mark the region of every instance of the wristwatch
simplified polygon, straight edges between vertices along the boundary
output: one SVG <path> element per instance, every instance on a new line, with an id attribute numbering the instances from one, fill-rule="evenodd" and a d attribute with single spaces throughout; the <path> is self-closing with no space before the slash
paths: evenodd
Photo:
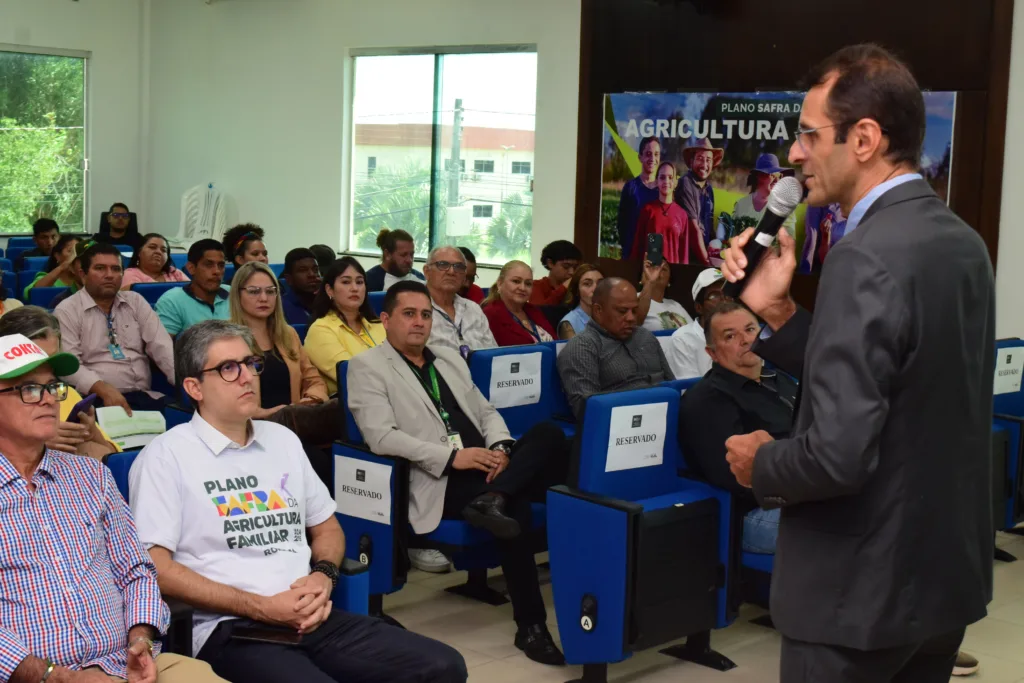
<path id="1" fill-rule="evenodd" d="M 336 587 L 339 577 L 339 568 L 332 562 L 325 560 L 321 560 L 314 564 L 310 573 L 322 573 L 330 579 L 332 584 L 332 590 Z"/>
<path id="2" fill-rule="evenodd" d="M 508 457 L 511 453 L 511 448 L 509 443 L 505 442 L 501 442 L 496 444 L 492 446 L 492 450 L 497 450 L 503 452 Z"/>

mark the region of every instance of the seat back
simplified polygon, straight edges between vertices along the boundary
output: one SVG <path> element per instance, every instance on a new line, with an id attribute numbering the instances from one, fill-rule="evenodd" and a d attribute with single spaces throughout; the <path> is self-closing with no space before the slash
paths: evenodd
<path id="1" fill-rule="evenodd" d="M 339 419 L 343 436 L 343 441 L 355 445 L 364 445 L 365 443 L 354 417 L 348 405 L 347 396 L 347 361 L 340 361 L 336 366 L 338 391 Z"/>
<path id="2" fill-rule="evenodd" d="M 304 343 L 309 327 L 309 323 L 300 323 L 298 324 L 293 324 L 292 326 L 297 333 L 300 340 L 300 343 Z"/>
<path id="3" fill-rule="evenodd" d="M 223 284 L 230 286 L 233 280 L 234 275 L 236 271 L 236 266 L 232 263 L 228 263 L 225 268 L 225 271 L 223 277 Z"/>
<path id="4" fill-rule="evenodd" d="M 8 249 L 13 248 L 19 248 L 32 249 L 35 245 L 33 237 L 27 236 L 13 236 L 8 239 L 7 245 Z"/>
<path id="5" fill-rule="evenodd" d="M 386 292 L 381 291 L 379 292 L 369 292 L 367 295 L 370 305 L 375 314 L 379 316 L 383 308 L 383 303 Z"/>
<path id="6" fill-rule="evenodd" d="M 50 308 L 50 303 L 54 298 L 68 289 L 67 287 L 42 287 L 36 286 L 29 290 L 29 295 L 28 299 L 25 303 L 46 308 Z"/>
<path id="7" fill-rule="evenodd" d="M 138 449 L 124 452 L 111 454 L 105 457 L 105 465 L 110 469 L 119 490 L 126 502 L 129 500 L 129 474 L 131 467 L 140 451 Z"/>
<path id="8" fill-rule="evenodd" d="M 28 287 L 35 279 L 39 271 L 33 270 L 22 270 L 17 272 L 17 295 L 22 295 L 26 287 Z"/>
<path id="9" fill-rule="evenodd" d="M 141 295 L 151 306 L 155 308 L 157 302 L 164 293 L 172 289 L 186 286 L 189 282 L 168 282 L 164 283 L 136 283 L 131 286 L 131 290 Z"/>
<path id="10" fill-rule="evenodd" d="M 510 433 L 517 438 L 539 422 L 550 419 L 552 414 L 551 401 L 553 390 L 550 383 L 554 368 L 554 352 L 549 346 L 540 344 L 477 350 L 470 353 L 468 361 L 473 382 L 489 402 L 498 409 Z"/>
<path id="11" fill-rule="evenodd" d="M 665 386 L 646 389 L 595 395 L 588 398 L 580 432 L 579 443 L 573 455 L 578 488 L 586 492 L 631 501 L 667 494 L 679 490 L 677 428 L 680 393 Z"/>
<path id="12" fill-rule="evenodd" d="M 1024 343 L 1019 339 L 1004 339 L 997 342 L 994 394 L 993 403 L 995 428 L 1005 430 L 1006 434 L 1004 463 L 1002 472 L 993 472 L 994 479 L 1003 479 L 1006 496 L 999 496 L 1005 503 L 1005 514 L 997 516 L 995 523 L 997 529 L 1013 528 L 1024 519 L 1024 502 L 1020 493 L 1024 487 L 1024 387 L 1021 382 L 1024 366 Z"/>
<path id="13" fill-rule="evenodd" d="M 13 271 L 13 265 L 12 261 L 6 258 L 0 258 L 0 270 L 5 271 Z M 2 250 L 0 250 L 0 253 L 2 253 Z"/>
<path id="14" fill-rule="evenodd" d="M 556 416 L 562 419 L 574 420 L 575 419 L 563 388 L 560 376 L 557 369 L 557 360 L 558 356 L 564 349 L 568 340 L 558 340 L 544 343 L 554 351 L 554 361 L 552 369 L 551 382 L 551 405 L 552 415 Z"/>
<path id="15" fill-rule="evenodd" d="M 13 263 L 17 262 L 18 259 L 24 252 L 29 251 L 35 246 L 30 242 L 28 246 L 15 246 L 9 245 L 5 253 L 5 257 Z"/>
<path id="16" fill-rule="evenodd" d="M 183 270 L 187 261 L 187 253 L 181 252 L 176 253 L 172 253 L 170 256 L 172 262 L 177 269 Z"/>
<path id="17" fill-rule="evenodd" d="M 2 275 L 2 279 L 4 287 L 7 291 L 9 296 L 20 300 L 22 296 L 22 292 L 17 289 L 17 274 L 14 272 L 5 270 Z"/>
<path id="18" fill-rule="evenodd" d="M 41 272 L 45 270 L 49 260 L 49 256 L 37 256 L 33 257 L 27 257 L 23 259 L 23 270 L 33 270 L 37 272 Z"/>
<path id="19" fill-rule="evenodd" d="M 284 269 L 284 263 L 276 263 L 272 264 L 267 264 L 276 277 L 280 279 Z"/>

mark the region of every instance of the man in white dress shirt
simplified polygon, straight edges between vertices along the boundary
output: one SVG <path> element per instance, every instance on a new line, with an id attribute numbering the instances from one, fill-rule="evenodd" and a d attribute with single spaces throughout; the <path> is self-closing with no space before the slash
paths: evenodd
<path id="1" fill-rule="evenodd" d="M 703 377 L 712 366 L 712 359 L 707 352 L 704 328 L 705 313 L 724 297 L 722 290 L 724 280 L 721 272 L 715 268 L 708 268 L 701 272 L 693 284 L 691 291 L 698 319 L 674 332 L 669 341 L 664 347 L 667 359 L 676 379 L 686 379 Z"/>

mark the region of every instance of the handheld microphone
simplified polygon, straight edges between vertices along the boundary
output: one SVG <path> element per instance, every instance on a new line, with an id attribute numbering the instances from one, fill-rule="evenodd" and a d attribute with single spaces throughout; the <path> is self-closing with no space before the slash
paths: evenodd
<path id="1" fill-rule="evenodd" d="M 797 207 L 803 196 L 803 186 L 795 177 L 784 177 L 777 182 L 768 198 L 765 211 L 752 237 L 744 247 L 743 252 L 747 262 L 744 278 L 736 282 L 726 282 L 722 290 L 723 295 L 736 299 L 740 296 L 750 277 L 758 266 L 766 250 L 770 248 L 781 226 Z"/>

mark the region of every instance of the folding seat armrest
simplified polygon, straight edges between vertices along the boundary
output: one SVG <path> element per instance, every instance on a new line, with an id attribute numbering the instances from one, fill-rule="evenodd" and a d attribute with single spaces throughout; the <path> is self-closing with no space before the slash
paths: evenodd
<path id="1" fill-rule="evenodd" d="M 626 512 L 631 512 L 638 513 L 643 511 L 643 506 L 636 503 L 603 495 L 588 492 L 575 488 L 564 485 L 559 485 L 549 488 L 551 492 L 569 496 L 591 503 Z"/>
<path id="2" fill-rule="evenodd" d="M 339 571 L 342 576 L 355 576 L 366 572 L 369 570 L 369 566 L 351 558 L 345 557 Z"/>

